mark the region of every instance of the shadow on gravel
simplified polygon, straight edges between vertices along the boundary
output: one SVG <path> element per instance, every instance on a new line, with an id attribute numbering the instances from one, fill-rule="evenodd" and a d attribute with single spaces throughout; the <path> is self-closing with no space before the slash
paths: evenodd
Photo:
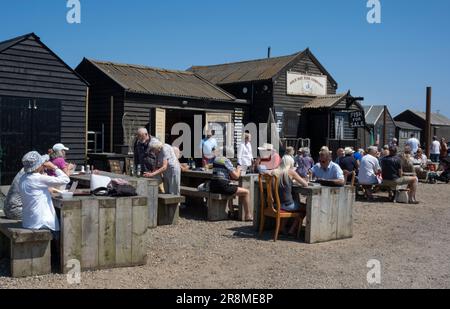
<path id="1" fill-rule="evenodd" d="M 254 226 L 244 226 L 242 227 L 234 227 L 229 229 L 230 231 L 234 231 L 234 234 L 229 237 L 237 238 L 250 239 L 254 239 L 262 241 L 274 241 L 274 231 L 270 230 L 264 231 L 261 237 L 258 236 L 259 232 L 255 231 Z M 291 241 L 304 242 L 304 226 L 300 234 L 300 238 L 298 240 L 295 236 L 287 235 L 280 233 L 278 241 Z"/>

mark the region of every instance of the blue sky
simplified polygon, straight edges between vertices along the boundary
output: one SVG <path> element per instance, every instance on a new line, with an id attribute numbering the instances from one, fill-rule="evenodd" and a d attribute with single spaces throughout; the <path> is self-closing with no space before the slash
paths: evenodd
<path id="1" fill-rule="evenodd" d="M 340 91 L 351 89 L 353 95 L 366 97 L 364 104 L 387 104 L 395 115 L 407 108 L 425 110 L 425 86 L 433 86 L 433 111 L 438 111 L 450 117 L 450 14 L 450 0 L 380 0 L 382 7 L 382 23 L 378 25 L 369 24 L 366 20 L 368 10 L 366 6 L 367 0 L 271 0 L 184 1 L 118 0 L 80 0 L 82 7 L 81 24 L 67 24 L 66 19 L 66 0 L 31 1 L 27 0 L 0 0 L 0 41 L 33 31 L 68 64 L 74 68 L 84 57 L 176 69 L 186 69 L 192 65 L 213 64 L 266 57 L 268 45 L 272 47 L 272 56 L 291 54 L 309 47 L 338 82 Z"/>

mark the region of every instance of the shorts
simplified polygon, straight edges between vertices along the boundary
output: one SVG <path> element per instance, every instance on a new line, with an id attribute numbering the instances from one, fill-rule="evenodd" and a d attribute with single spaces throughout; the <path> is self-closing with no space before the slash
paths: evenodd
<path id="1" fill-rule="evenodd" d="M 295 212 L 300 210 L 300 205 L 298 203 L 294 202 L 289 204 L 286 203 L 281 205 L 281 209 L 288 212 Z"/>
<path id="2" fill-rule="evenodd" d="M 235 195 L 238 189 L 238 186 L 230 184 L 229 180 L 221 179 L 212 179 L 210 183 L 210 192 L 213 193 L 228 195 Z"/>

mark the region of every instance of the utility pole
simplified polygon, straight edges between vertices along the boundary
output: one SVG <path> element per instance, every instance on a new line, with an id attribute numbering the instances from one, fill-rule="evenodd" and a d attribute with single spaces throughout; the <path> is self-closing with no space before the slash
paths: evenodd
<path id="1" fill-rule="evenodd" d="M 425 136 L 426 154 L 428 158 L 430 157 L 431 143 L 431 107 L 432 101 L 431 103 L 432 95 L 432 89 L 431 87 L 427 87 L 426 102 L 426 121 L 425 132 Z"/>

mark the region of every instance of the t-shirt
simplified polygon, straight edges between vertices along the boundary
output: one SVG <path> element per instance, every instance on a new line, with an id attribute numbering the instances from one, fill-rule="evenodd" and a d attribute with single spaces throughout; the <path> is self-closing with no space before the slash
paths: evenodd
<path id="1" fill-rule="evenodd" d="M 381 160 L 382 176 L 384 180 L 395 180 L 399 178 L 400 178 L 399 171 L 400 169 L 401 171 L 401 159 L 397 156 L 387 156 Z"/>
<path id="2" fill-rule="evenodd" d="M 225 157 L 221 156 L 222 157 L 217 157 L 214 159 L 213 166 L 213 179 L 230 180 L 230 172 L 234 171 L 234 167 L 231 161 Z"/>
<path id="3" fill-rule="evenodd" d="M 410 138 L 406 143 L 406 145 L 411 147 L 413 153 L 415 154 L 417 151 L 419 147 L 420 143 L 418 140 L 419 139 L 414 138 Z"/>
<path id="4" fill-rule="evenodd" d="M 376 174 L 381 168 L 379 162 L 377 158 L 369 154 L 368 154 L 361 159 L 361 163 L 359 171 L 358 178 L 359 183 L 364 185 L 377 184 L 378 182 Z"/>
<path id="5" fill-rule="evenodd" d="M 320 163 L 316 164 L 312 169 L 312 171 L 316 178 L 327 180 L 334 180 L 338 179 L 342 180 L 344 179 L 344 175 L 342 169 L 336 163 L 332 162 L 331 161 L 329 165 L 326 169 L 322 169 Z"/>
<path id="6" fill-rule="evenodd" d="M 168 144 L 165 144 L 161 150 L 158 156 L 158 167 L 160 167 L 163 165 L 163 161 L 166 160 L 168 161 L 168 166 L 171 167 L 175 167 L 179 165 L 179 162 L 176 156 L 172 146 Z"/>
<path id="7" fill-rule="evenodd" d="M 433 141 L 431 147 L 431 152 L 429 153 L 436 155 L 440 154 L 440 142 L 438 141 Z"/>
<path id="8" fill-rule="evenodd" d="M 53 159 L 50 161 L 60 169 L 63 170 L 66 168 L 67 164 L 64 158 L 60 157 Z M 53 171 L 47 171 L 47 174 L 50 176 L 56 176 L 55 172 Z"/>
<path id="9" fill-rule="evenodd" d="M 297 165 L 296 172 L 302 177 L 306 177 L 310 169 L 314 166 L 314 162 L 312 158 L 308 156 L 297 156 L 293 159 L 295 160 L 296 167 Z"/>
<path id="10" fill-rule="evenodd" d="M 56 177 L 35 173 L 24 174 L 19 181 L 20 193 L 23 204 L 22 224 L 24 228 L 31 229 L 49 229 L 53 231 L 59 231 L 59 224 L 53 204 L 51 195 L 48 189 L 51 187 L 55 188 L 69 183 L 70 179 L 64 172 L 57 168 L 56 173 Z"/>
<path id="11" fill-rule="evenodd" d="M 214 156 L 214 150 L 217 149 L 218 146 L 217 141 L 215 138 L 211 137 L 211 138 L 203 140 L 202 143 L 202 152 L 204 157 L 207 158 L 213 158 Z"/>
<path id="12" fill-rule="evenodd" d="M 361 153 L 357 152 L 356 151 L 353 155 L 354 158 L 358 161 L 359 161 L 363 158 L 362 157 Z M 342 157 L 341 161 L 343 159 Z"/>
<path id="13" fill-rule="evenodd" d="M 351 172 L 355 170 L 357 170 L 357 162 L 355 158 L 353 156 L 349 155 L 344 157 L 339 160 L 339 165 L 343 171 L 344 170 Z"/>

